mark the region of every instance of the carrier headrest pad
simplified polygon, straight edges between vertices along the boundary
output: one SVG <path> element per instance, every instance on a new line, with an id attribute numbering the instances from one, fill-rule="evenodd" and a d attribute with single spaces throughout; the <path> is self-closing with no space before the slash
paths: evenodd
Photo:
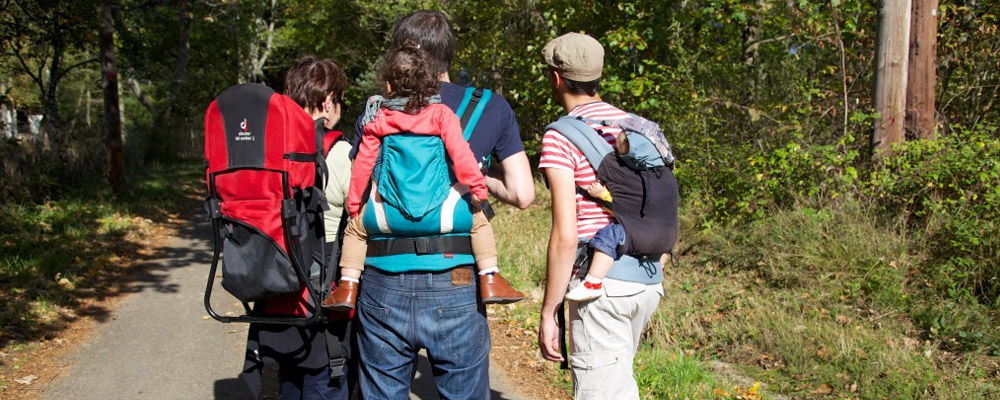
<path id="1" fill-rule="evenodd" d="M 269 105 L 272 97 L 276 93 L 271 89 L 261 84 L 251 83 L 246 83 L 230 87 L 218 96 L 217 103 L 224 125 L 229 168 L 263 168 L 265 163 L 265 130 Z"/>

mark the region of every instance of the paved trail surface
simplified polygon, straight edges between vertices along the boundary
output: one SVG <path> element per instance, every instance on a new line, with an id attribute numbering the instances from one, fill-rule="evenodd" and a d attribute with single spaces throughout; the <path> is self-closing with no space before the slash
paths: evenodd
<path id="1" fill-rule="evenodd" d="M 109 322 L 98 327 L 88 341 L 66 355 L 69 367 L 61 373 L 58 380 L 42 391 L 41 398 L 57 400 L 76 399 L 130 399 L 177 400 L 198 399 L 243 400 L 252 398 L 237 377 L 243 358 L 247 328 L 246 324 L 223 324 L 207 318 L 202 302 L 207 275 L 211 261 L 210 224 L 199 220 L 185 225 L 176 236 L 161 244 L 147 269 L 134 282 L 133 293 L 118 304 Z M 423 400 L 438 399 L 429 366 L 422 356 L 410 398 Z M 501 372 L 495 367 L 490 370 L 494 400 L 520 400 L 529 398 L 515 394 Z M 240 305 L 217 284 L 212 298 L 216 310 L 240 312 Z M 277 399 L 274 371 L 268 371 L 269 384 L 265 384 L 264 399 Z"/>

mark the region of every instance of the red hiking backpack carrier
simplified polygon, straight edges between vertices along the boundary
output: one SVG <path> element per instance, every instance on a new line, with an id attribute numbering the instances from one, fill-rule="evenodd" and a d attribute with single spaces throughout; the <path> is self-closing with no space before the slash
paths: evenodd
<path id="1" fill-rule="evenodd" d="M 263 85 L 247 83 L 229 87 L 208 106 L 205 119 L 205 144 L 206 174 L 209 196 L 206 201 L 206 208 L 213 222 L 215 249 L 205 295 L 205 307 L 212 317 L 223 322 L 246 322 L 303 325 L 321 320 L 324 316 L 317 306 L 328 289 L 327 257 L 324 251 L 323 212 L 328 207 L 320 185 L 324 178 L 323 137 L 316 134 L 313 120 L 291 99 Z M 247 314 L 237 317 L 221 316 L 212 309 L 210 298 L 221 253 L 222 264 L 222 286 L 243 303 Z"/>

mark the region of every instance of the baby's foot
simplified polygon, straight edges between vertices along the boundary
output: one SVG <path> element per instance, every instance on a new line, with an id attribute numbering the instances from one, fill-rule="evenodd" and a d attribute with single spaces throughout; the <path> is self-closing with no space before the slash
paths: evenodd
<path id="1" fill-rule="evenodd" d="M 569 300 L 578 302 L 596 299 L 604 294 L 603 285 L 603 280 L 588 276 L 582 283 L 567 293 L 565 297 Z"/>
<path id="2" fill-rule="evenodd" d="M 355 308 L 359 285 L 357 280 L 348 278 L 341 280 L 339 285 L 331 292 L 329 296 L 322 301 L 322 307 L 328 311 L 335 312 L 349 311 Z"/>

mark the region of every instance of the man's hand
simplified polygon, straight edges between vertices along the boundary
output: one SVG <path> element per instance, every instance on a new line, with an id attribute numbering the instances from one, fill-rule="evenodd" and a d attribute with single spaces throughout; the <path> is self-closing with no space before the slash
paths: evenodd
<path id="1" fill-rule="evenodd" d="M 554 315 L 543 312 L 540 320 L 538 342 L 542 355 L 547 360 L 560 362 L 565 360 L 561 354 L 561 344 L 559 340 L 559 329 Z"/>

